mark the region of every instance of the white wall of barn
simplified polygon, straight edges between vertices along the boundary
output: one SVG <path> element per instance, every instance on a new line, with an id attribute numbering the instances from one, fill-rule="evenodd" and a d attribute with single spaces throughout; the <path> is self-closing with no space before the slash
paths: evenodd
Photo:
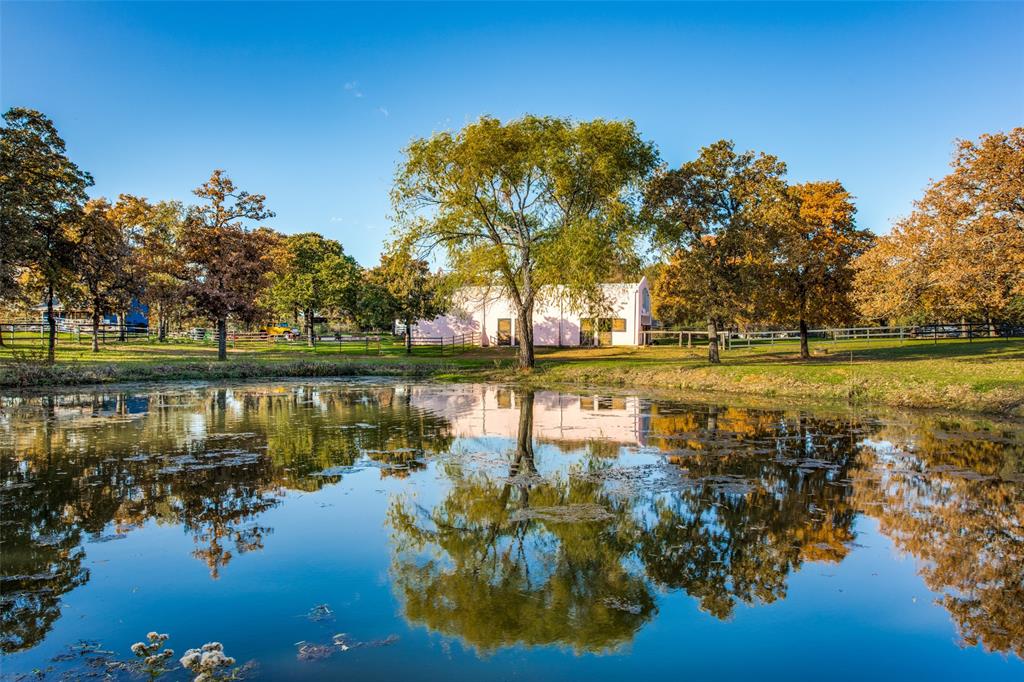
<path id="1" fill-rule="evenodd" d="M 465 334 L 483 334 L 481 344 L 490 346 L 497 345 L 499 320 L 511 320 L 513 336 L 518 337 L 518 327 L 514 305 L 496 289 L 474 287 L 461 290 L 456 294 L 452 311 L 445 315 L 429 320 L 420 320 L 414 326 L 413 335 L 428 337 L 447 337 Z M 604 318 L 622 318 L 627 322 L 625 331 L 611 331 L 611 345 L 626 346 L 639 345 L 641 325 L 650 323 L 650 299 L 645 278 L 636 284 L 602 284 L 608 308 L 599 315 Z M 557 291 L 544 291 L 534 309 L 534 341 L 537 346 L 580 346 L 580 328 L 581 312 L 559 298 Z"/>

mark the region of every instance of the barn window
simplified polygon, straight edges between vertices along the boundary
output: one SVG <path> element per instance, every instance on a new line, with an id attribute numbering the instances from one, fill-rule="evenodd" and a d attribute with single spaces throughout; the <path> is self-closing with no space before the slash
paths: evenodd
<path id="1" fill-rule="evenodd" d="M 626 332 L 626 318 L 613 318 L 612 330 L 616 332 Z"/>

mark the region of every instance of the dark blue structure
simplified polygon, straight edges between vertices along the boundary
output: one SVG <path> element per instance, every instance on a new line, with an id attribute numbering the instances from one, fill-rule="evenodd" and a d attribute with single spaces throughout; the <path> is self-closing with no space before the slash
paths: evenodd
<path id="1" fill-rule="evenodd" d="M 125 324 L 132 327 L 143 326 L 148 326 L 148 305 L 141 302 L 133 297 L 128 311 L 125 317 Z M 103 317 L 103 322 L 111 324 L 116 324 L 118 319 L 116 314 L 109 314 Z"/>

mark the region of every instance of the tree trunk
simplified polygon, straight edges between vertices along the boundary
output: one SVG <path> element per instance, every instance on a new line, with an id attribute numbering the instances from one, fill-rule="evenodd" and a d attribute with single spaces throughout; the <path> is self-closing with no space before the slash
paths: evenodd
<path id="1" fill-rule="evenodd" d="M 47 305 L 48 327 L 48 340 L 47 361 L 52 364 L 55 360 L 56 324 L 53 307 L 54 301 L 54 295 L 53 284 L 49 282 L 47 290 Z"/>
<path id="2" fill-rule="evenodd" d="M 529 371 L 535 366 L 535 358 L 533 336 L 533 302 L 531 301 L 517 309 L 517 328 L 513 336 L 518 343 L 518 365 L 520 370 Z"/>
<path id="3" fill-rule="evenodd" d="M 406 354 L 409 355 L 412 353 L 411 326 L 412 322 L 411 317 L 406 317 L 405 324 L 405 328 L 406 332 L 405 337 Z"/>
<path id="4" fill-rule="evenodd" d="M 166 341 L 166 334 L 167 328 L 165 319 L 163 303 L 159 302 L 157 305 L 158 323 L 158 341 L 162 343 Z"/>
<path id="5" fill-rule="evenodd" d="M 518 399 L 520 411 L 519 418 L 516 459 L 512 467 L 511 478 L 521 473 L 537 473 L 534 457 L 534 449 L 532 439 L 532 435 L 534 419 L 533 413 L 534 401 L 534 394 L 532 390 L 526 390 L 518 395 Z"/>
<path id="6" fill-rule="evenodd" d="M 718 320 L 715 318 L 710 318 L 707 325 L 708 333 L 708 362 L 714 364 L 720 364 L 719 342 L 718 329 Z"/>
<path id="7" fill-rule="evenodd" d="M 5 345 L 3 335 L 2 325 L 0 325 L 0 347 L 1 347 Z"/>
<path id="8" fill-rule="evenodd" d="M 120 342 L 126 342 L 126 312 L 122 310 L 118 315 L 119 331 L 119 335 L 118 337 Z"/>
<path id="9" fill-rule="evenodd" d="M 304 313 L 305 324 L 307 337 L 307 347 L 315 347 L 313 328 L 313 321 L 312 310 L 306 309 Z"/>
<path id="10" fill-rule="evenodd" d="M 809 359 L 810 355 L 808 343 L 808 327 L 806 321 L 802 315 L 801 316 L 799 322 L 800 346 L 800 355 L 802 359 Z"/>
<path id="11" fill-rule="evenodd" d="M 218 361 L 227 361 L 226 337 L 227 335 L 226 317 L 217 318 L 218 353 Z"/>
<path id="12" fill-rule="evenodd" d="M 94 300 L 93 304 L 92 319 L 92 352 L 99 352 L 99 341 L 100 307 L 100 303 L 98 300 Z"/>

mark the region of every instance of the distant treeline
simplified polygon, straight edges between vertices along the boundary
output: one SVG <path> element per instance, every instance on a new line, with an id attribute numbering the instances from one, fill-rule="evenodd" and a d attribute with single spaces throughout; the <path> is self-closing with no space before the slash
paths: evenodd
<path id="1" fill-rule="evenodd" d="M 805 357 L 808 326 L 859 322 L 986 321 L 1024 319 L 1024 127 L 958 143 L 950 174 L 932 185 L 889 235 L 878 238 L 856 224 L 853 198 L 838 179 L 789 185 L 784 162 L 766 153 L 739 152 L 726 139 L 710 145 L 676 169 L 664 165 L 654 144 L 641 138 L 632 121 L 585 121 L 529 116 L 504 123 L 486 116 L 456 132 L 439 133 L 410 143 L 394 181 L 395 234 L 376 268 L 364 269 L 336 242 L 313 232 L 284 235 L 260 224 L 272 217 L 265 195 L 240 190 L 221 169 L 195 190 L 193 206 L 121 194 L 115 201 L 86 195 L 93 178 L 71 161 L 52 121 L 37 111 L 14 107 L 4 114 L 0 168 L 0 314 L 22 316 L 42 302 L 50 319 L 49 358 L 56 338 L 55 307 L 86 312 L 97 327 L 105 314 L 125 315 L 134 300 L 146 304 L 162 341 L 171 326 L 210 321 L 216 326 L 223 359 L 228 323 L 248 328 L 283 321 L 302 324 L 312 344 L 315 324 L 325 320 L 355 328 L 390 328 L 397 318 L 409 323 L 446 312 L 449 289 L 460 284 L 491 284 L 505 292 L 517 309 L 521 367 L 533 366 L 532 312 L 544 285 L 560 283 L 575 303 L 600 309 L 600 282 L 651 273 L 657 316 L 668 324 L 701 322 L 709 327 L 709 360 L 718 362 L 717 330 L 773 325 L 799 327 Z M 431 272 L 426 255 L 436 249 L 447 259 L 445 274 Z"/>

